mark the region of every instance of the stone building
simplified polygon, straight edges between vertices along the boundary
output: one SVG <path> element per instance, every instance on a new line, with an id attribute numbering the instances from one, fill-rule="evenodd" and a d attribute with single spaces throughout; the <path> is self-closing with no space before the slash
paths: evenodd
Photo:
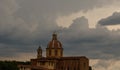
<path id="1" fill-rule="evenodd" d="M 64 57 L 63 54 L 63 48 L 61 43 L 57 38 L 57 34 L 54 33 L 52 37 L 52 39 L 48 44 L 46 50 L 46 57 L 43 57 L 42 54 L 42 50 L 40 46 L 37 50 L 37 58 L 35 59 L 31 59 L 31 64 L 29 65 L 20 65 L 18 66 L 20 70 L 90 70 L 91 68 L 89 65 L 89 60 L 88 58 L 84 56 L 72 57 Z"/>

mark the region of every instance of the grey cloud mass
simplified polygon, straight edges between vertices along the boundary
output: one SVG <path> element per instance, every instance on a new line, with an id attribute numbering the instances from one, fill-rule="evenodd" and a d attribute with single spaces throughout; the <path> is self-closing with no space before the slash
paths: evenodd
<path id="1" fill-rule="evenodd" d="M 108 0 L 104 1 L 105 0 L 73 0 L 75 1 L 71 0 L 51 0 L 31 0 L 0 0 L 0 45 L 4 45 L 5 46 L 1 49 L 0 50 L 5 52 L 9 51 L 10 52 L 14 52 L 11 54 L 6 53 L 2 54 L 1 52 L 1 57 L 5 55 L 8 56 L 8 55 L 12 56 L 13 55 L 14 57 L 14 53 L 19 53 L 27 50 L 31 50 L 32 46 L 37 45 L 39 45 L 41 42 L 45 47 L 49 39 L 49 37 L 53 31 L 61 29 L 62 28 L 58 27 L 55 21 L 57 17 L 58 16 L 71 14 L 75 12 L 82 11 L 86 11 L 90 9 L 92 9 L 98 7 L 102 7 L 105 3 L 105 5 L 109 5 L 108 4 L 113 2 L 113 0 L 109 0 L 109 2 L 109 3 L 107 2 Z M 15 49 L 16 50 L 11 50 L 11 49 Z M 10 48 L 5 48 L 8 47 Z M 29 45 L 29 49 L 28 47 Z M 32 51 L 28 51 L 30 52 Z"/>
<path id="2" fill-rule="evenodd" d="M 71 53 L 70 56 L 71 54 L 74 55 L 85 55 L 91 58 L 97 58 L 106 59 L 110 59 L 115 58 L 113 57 L 119 58 L 119 49 L 120 51 L 119 44 L 120 46 L 119 41 L 120 41 L 119 36 L 120 36 L 119 34 L 119 30 L 118 32 L 114 32 L 110 31 L 106 28 L 101 26 L 98 26 L 94 29 L 92 29 L 88 28 L 88 22 L 86 21 L 88 21 L 85 17 L 82 17 L 75 19 L 73 23 L 70 27 L 71 28 L 66 29 L 65 28 L 61 34 L 62 37 L 63 35 L 63 39 L 66 39 L 64 40 L 63 40 L 66 51 L 66 53 L 65 51 L 66 55 L 70 55 L 68 54 Z M 118 48 L 116 49 L 113 48 Z M 68 49 L 70 50 L 67 50 Z M 75 51 L 77 52 L 74 52 Z"/>
<path id="3" fill-rule="evenodd" d="M 47 43 L 51 40 L 51 36 L 54 31 L 59 31 L 58 36 L 59 40 L 62 42 L 64 50 L 64 54 L 67 56 L 75 56 L 79 55 L 80 56 L 86 56 L 91 59 L 100 59 L 97 64 L 93 66 L 98 68 L 95 69 L 100 70 L 106 70 L 106 69 L 110 70 L 114 70 L 116 66 L 120 67 L 118 61 L 120 57 L 119 53 L 120 47 L 120 30 L 114 31 L 109 31 L 107 28 L 97 25 L 96 28 L 89 28 L 89 23 L 87 18 L 85 16 L 74 19 L 73 22 L 69 28 L 63 28 L 58 26 L 56 22 L 56 19 L 60 16 L 64 16 L 69 15 L 73 13 L 79 12 L 81 11 L 86 12 L 93 9 L 111 5 L 115 2 L 119 2 L 119 0 L 0 0 L 0 60 L 7 58 L 11 58 L 22 59 L 23 57 L 28 58 L 26 57 L 33 56 L 31 53 L 36 53 L 36 50 L 40 44 L 44 50 L 47 46 Z M 119 17 L 120 13 L 118 12 L 117 12 L 107 18 L 103 19 L 100 20 L 98 24 L 105 25 L 110 25 L 119 24 Z M 109 69 L 110 64 L 109 62 L 105 62 L 106 60 L 110 59 L 109 60 L 113 59 L 116 60 L 111 62 L 115 62 L 117 63 L 113 63 L 113 69 Z M 25 55 L 29 53 L 31 54 L 29 55 Z M 114 64 L 118 63 L 117 65 Z M 42 51 L 45 52 L 45 50 Z M 103 68 L 105 69 L 100 69 Z"/>
<path id="4" fill-rule="evenodd" d="M 97 22 L 101 25 L 105 26 L 110 25 L 119 25 L 120 23 L 120 12 L 114 12 L 112 15 L 106 18 L 104 18 L 98 21 L 100 22 Z"/>
<path id="5" fill-rule="evenodd" d="M 74 13 L 72 12 L 77 12 L 81 10 L 84 11 L 88 11 L 86 10 L 92 9 L 98 7 L 102 7 L 104 5 L 111 4 L 115 1 L 117 0 L 112 1 L 114 0 L 74 0 L 75 1 L 71 0 L 43 0 L 45 1 L 41 0 L 34 0 L 36 1 L 30 0 L 17 0 L 17 1 L 21 7 L 21 8 L 20 10 L 27 14 L 32 13 L 34 13 L 34 15 L 37 14 L 36 16 L 40 14 L 40 15 L 43 14 L 43 16 L 48 16 L 55 15 L 53 16 L 57 15 L 61 15 L 65 14 L 63 15 Z M 107 2 L 109 1 L 109 3 Z"/>
<path id="6" fill-rule="evenodd" d="M 44 49 L 46 48 L 48 42 L 51 38 L 51 34 L 55 31 L 60 30 L 62 30 L 59 35 L 60 38 L 63 44 L 63 46 L 65 49 L 65 55 L 83 55 L 87 56 L 91 58 L 101 58 L 103 59 L 116 57 L 120 57 L 119 54 L 119 49 L 120 51 L 119 45 L 120 47 L 119 31 L 115 32 L 115 31 L 112 32 L 101 26 L 98 26 L 98 27 L 94 29 L 90 29 L 89 26 L 88 19 L 84 17 L 77 18 L 74 20 L 73 21 L 72 25 L 68 28 L 62 28 L 57 25 L 55 21 L 59 15 L 60 16 L 71 14 L 75 12 L 81 11 L 85 11 L 100 7 L 102 7 L 105 5 L 110 5 L 116 0 L 58 0 L 31 0 L 0 0 L 0 57 L 8 57 L 17 56 L 18 53 L 27 52 L 25 53 L 33 52 L 38 46 L 38 45 L 42 44 Z M 7 52 L 12 52 L 10 53 L 5 53 Z M 118 49 L 113 49 L 116 48 Z"/>

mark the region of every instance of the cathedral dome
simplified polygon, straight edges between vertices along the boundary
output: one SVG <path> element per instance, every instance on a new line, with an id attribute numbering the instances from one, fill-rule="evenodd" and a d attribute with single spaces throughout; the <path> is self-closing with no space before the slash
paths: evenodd
<path id="1" fill-rule="evenodd" d="M 52 39 L 48 44 L 47 48 L 62 48 L 62 46 L 61 42 L 57 40 L 57 34 L 54 33 Z"/>

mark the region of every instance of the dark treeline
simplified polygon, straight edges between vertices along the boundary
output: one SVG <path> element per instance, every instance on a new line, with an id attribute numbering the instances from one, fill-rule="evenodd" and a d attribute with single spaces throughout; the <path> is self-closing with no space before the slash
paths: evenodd
<path id="1" fill-rule="evenodd" d="M 30 64 L 30 62 L 26 62 L 14 61 L 0 61 L 0 70 L 19 70 L 17 66 L 20 64 L 25 64 L 23 65 Z"/>

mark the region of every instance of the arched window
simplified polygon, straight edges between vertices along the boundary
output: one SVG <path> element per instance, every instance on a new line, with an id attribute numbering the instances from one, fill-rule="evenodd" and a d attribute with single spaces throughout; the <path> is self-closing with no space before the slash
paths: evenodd
<path id="1" fill-rule="evenodd" d="M 51 56 L 51 50 L 49 50 L 49 56 Z"/>
<path id="2" fill-rule="evenodd" d="M 78 65 L 78 70 L 80 70 L 80 67 Z"/>
<path id="3" fill-rule="evenodd" d="M 74 67 L 74 70 L 76 70 L 76 67 Z"/>
<path id="4" fill-rule="evenodd" d="M 61 70 L 63 70 L 63 67 L 61 67 Z"/>
<path id="5" fill-rule="evenodd" d="M 63 52 L 61 49 L 61 57 L 63 53 Z"/>
<path id="6" fill-rule="evenodd" d="M 79 62 L 77 67 L 79 68 L 76 69 L 80 70 L 80 64 Z"/>
<path id="7" fill-rule="evenodd" d="M 55 56 L 59 55 L 58 54 L 58 52 L 56 48 L 55 50 Z"/>
<path id="8" fill-rule="evenodd" d="M 84 70 L 86 67 L 86 63 L 84 63 Z"/>
<path id="9" fill-rule="evenodd" d="M 67 67 L 67 70 L 69 70 L 69 67 Z"/>

